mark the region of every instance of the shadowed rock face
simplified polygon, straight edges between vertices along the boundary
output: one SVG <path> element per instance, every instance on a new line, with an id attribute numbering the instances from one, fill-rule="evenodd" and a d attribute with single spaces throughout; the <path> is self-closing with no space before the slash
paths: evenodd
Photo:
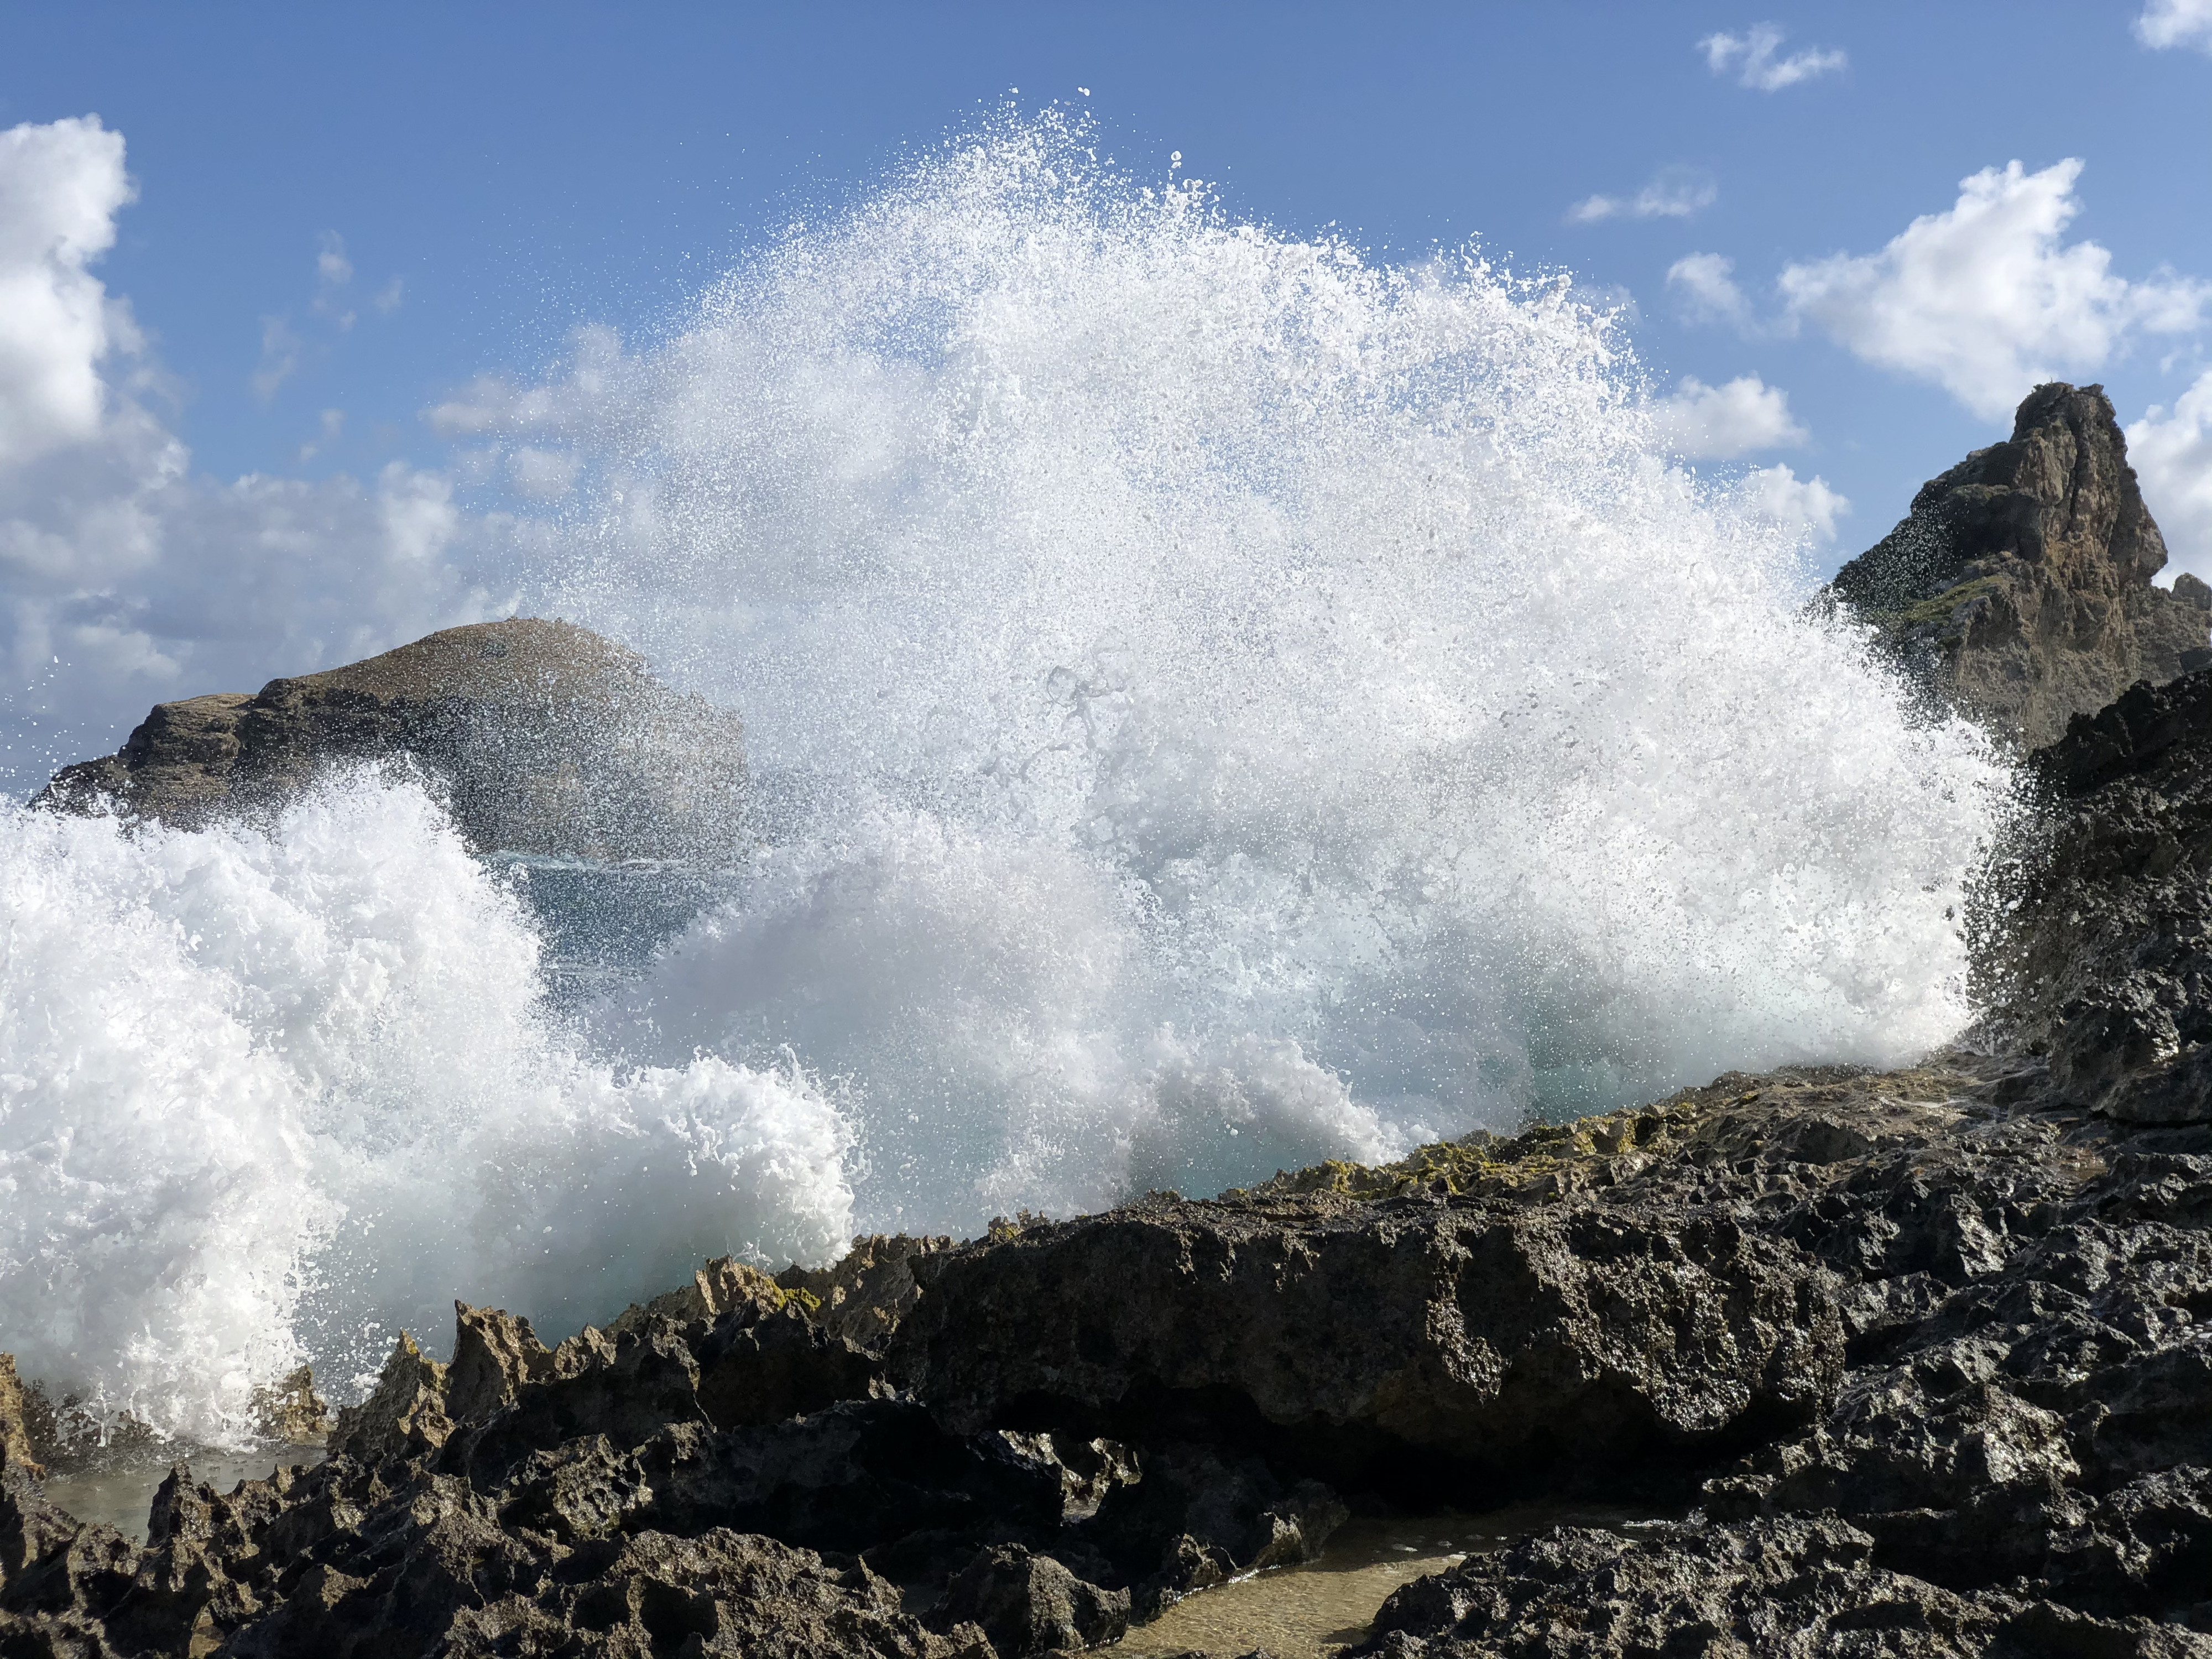
<path id="1" fill-rule="evenodd" d="M 1656 1212 L 1637 1204 L 1533 1208 L 1424 1194 L 1388 1207 L 1327 1192 L 1257 1194 L 1202 1204 L 1156 1198 L 1093 1219 L 1033 1226 L 1000 1243 L 918 1262 L 924 1293 L 891 1344 L 890 1364 L 950 1425 L 966 1431 L 1033 1413 L 1127 1432 L 1164 1395 L 1230 1394 L 1325 1464 L 1333 1447 L 1355 1473 L 1364 1450 L 1397 1445 L 1507 1471 L 1559 1455 L 1602 1455 L 1711 1443 L 1751 1423 L 1806 1419 L 1840 1376 L 1844 1337 L 1827 1278 L 1810 1256 L 1713 1211 Z"/>
<path id="2" fill-rule="evenodd" d="M 1884 645 L 1936 695 L 2030 749 L 2057 740 L 2072 715 L 2098 711 L 2138 679 L 2159 684 L 2212 662 L 2212 589 L 2186 575 L 2169 592 L 2149 585 L 2167 558 L 2160 531 L 2144 506 L 2112 407 L 2100 386 L 2040 386 L 2020 405 L 2011 440 L 1978 452 L 1919 490 L 1909 515 L 1884 540 L 1840 569 L 1831 589 L 1879 629 Z"/>
<path id="3" fill-rule="evenodd" d="M 290 799 L 337 764 L 412 760 L 445 791 L 462 832 L 476 847 L 556 856 L 736 859 L 742 854 L 740 809 L 745 777 L 740 721 L 732 714 L 659 684 L 631 651 L 568 623 L 520 618 L 447 629 L 372 659 L 318 674 L 273 681 L 256 694 L 215 694 L 155 707 L 116 755 L 76 764 L 57 775 L 36 803 L 70 811 L 96 811 L 104 803 L 130 815 L 194 828 L 224 812 L 264 812 Z"/>
<path id="4" fill-rule="evenodd" d="M 2095 716 L 2075 716 L 2064 738 L 2033 757 L 2045 811 L 1991 921 L 1981 957 L 1991 997 L 1990 1035 L 2048 1059 L 2052 1094 L 2125 1120 L 2149 1123 L 2212 1122 L 2212 671 L 2157 686 L 2142 683 Z"/>

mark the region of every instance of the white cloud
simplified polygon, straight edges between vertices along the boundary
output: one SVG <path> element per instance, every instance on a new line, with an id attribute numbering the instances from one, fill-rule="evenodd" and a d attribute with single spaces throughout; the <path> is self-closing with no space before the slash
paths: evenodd
<path id="1" fill-rule="evenodd" d="M 86 268 L 114 239 L 114 215 L 130 198 L 121 138 L 86 118 L 0 134 L 0 774 L 27 789 L 53 764 L 112 746 L 154 701 L 216 690 L 252 690 L 271 678 L 351 659 L 450 623 L 502 613 L 509 601 L 489 574 L 502 558 L 512 526 L 462 514 L 444 477 L 393 464 L 368 483 L 342 476 L 315 483 L 249 477 L 228 484 L 191 473 L 187 449 L 132 393 L 149 369 L 126 310 Z M 263 337 L 270 391 L 296 363 L 299 342 L 280 319 Z M 342 429 L 343 414 L 328 410 L 319 423 L 325 442 Z"/>
<path id="2" fill-rule="evenodd" d="M 137 339 L 125 308 L 111 301 L 88 267 L 113 245 L 113 215 L 134 193 L 125 170 L 123 137 L 89 116 L 40 125 L 20 125 L 0 134 L 0 467 L 20 464 L 97 434 L 107 410 L 107 391 L 99 368 L 112 350 L 134 347 Z"/>
<path id="3" fill-rule="evenodd" d="M 396 311 L 404 301 L 404 278 L 394 276 L 378 292 L 371 303 L 380 314 L 388 315 Z"/>
<path id="4" fill-rule="evenodd" d="M 1696 252 L 1676 261 L 1668 270 L 1666 279 L 1668 289 L 1676 295 L 1685 317 L 1692 322 L 1728 322 L 1747 331 L 1752 314 L 1747 298 L 1732 279 L 1733 261 L 1719 254 Z"/>
<path id="5" fill-rule="evenodd" d="M 321 250 L 318 256 L 317 265 L 319 282 L 324 288 L 340 288 L 350 283 L 354 272 L 354 267 L 345 253 L 343 239 L 337 232 L 325 232 L 323 236 Z"/>
<path id="6" fill-rule="evenodd" d="M 2206 370 L 2169 410 L 2154 405 L 2141 421 L 2125 429 L 2130 460 L 2137 472 L 2146 501 L 2165 535 L 2177 566 L 2191 570 L 2201 578 L 2212 579 L 2212 370 Z"/>
<path id="7" fill-rule="evenodd" d="M 299 459 L 303 464 L 335 442 L 342 434 L 345 420 L 345 413 L 342 409 L 330 408 L 321 411 L 319 420 L 319 434 L 316 439 L 302 445 L 299 452 Z"/>
<path id="8" fill-rule="evenodd" d="M 2146 46 L 2160 50 L 2191 45 L 2212 54 L 2212 0 L 2149 0 L 2133 26 L 2137 38 Z"/>
<path id="9" fill-rule="evenodd" d="M 1717 187 L 1709 175 L 1692 168 L 1665 167 L 1632 197 L 1592 196 L 1570 208 L 1568 217 L 1571 222 L 1588 223 L 1622 216 L 1643 219 L 1690 216 L 1717 199 Z"/>
<path id="10" fill-rule="evenodd" d="M 1654 423 L 1657 436 L 1668 448 L 1689 459 L 1732 459 L 1757 451 L 1801 445 L 1809 434 L 1789 411 L 1787 393 L 1753 374 L 1739 377 L 1718 386 L 1708 386 L 1693 377 L 1682 378 L 1674 394 L 1653 406 Z"/>
<path id="11" fill-rule="evenodd" d="M 2081 209 L 2073 190 L 2083 164 L 2071 158 L 2031 174 L 2016 161 L 1965 179 L 1951 210 L 1917 218 L 1880 252 L 1788 266 L 1779 281 L 1791 321 L 1810 320 L 1863 360 L 1941 385 L 1978 414 L 2000 417 L 2039 380 L 2095 372 L 2138 331 L 2184 332 L 2199 326 L 2212 287 L 2164 274 L 2136 283 L 2111 274 L 2109 252 L 2092 241 L 2062 244 L 2061 232 Z"/>
<path id="12" fill-rule="evenodd" d="M 1797 533 L 1815 536 L 1823 542 L 1834 541 L 1838 519 L 1850 513 L 1850 502 L 1819 477 L 1800 481 L 1788 465 L 1777 465 L 1748 472 L 1737 487 L 1751 509 Z"/>
<path id="13" fill-rule="evenodd" d="M 264 316 L 262 319 L 262 348 L 259 362 L 251 380 L 254 392 L 262 401 L 268 402 L 284 381 L 298 369 L 303 342 L 287 319 L 281 316 Z"/>
<path id="14" fill-rule="evenodd" d="M 1843 70 L 1848 64 L 1847 55 L 1840 49 L 1813 48 L 1783 58 L 1778 56 L 1785 32 L 1770 22 L 1753 25 L 1743 37 L 1718 32 L 1698 41 L 1711 72 L 1718 76 L 1735 70 L 1740 86 L 1771 93 L 1821 75 Z"/>

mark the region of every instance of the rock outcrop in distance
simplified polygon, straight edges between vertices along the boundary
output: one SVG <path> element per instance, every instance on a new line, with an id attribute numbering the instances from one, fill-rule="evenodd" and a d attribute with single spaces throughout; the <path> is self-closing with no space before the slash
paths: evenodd
<path id="1" fill-rule="evenodd" d="M 565 621 L 516 619 L 448 629 L 362 662 L 319 673 L 272 681 L 256 694 L 215 694 L 156 706 L 115 755 L 71 765 L 56 775 L 34 804 L 70 811 L 109 810 L 193 829 L 223 813 L 263 812 L 291 799 L 337 764 L 411 760 L 443 791 L 463 834 L 477 848 L 562 857 L 687 859 L 727 864 L 742 856 L 744 768 L 742 724 L 732 713 L 659 684 L 634 652 Z"/>
<path id="2" fill-rule="evenodd" d="M 2139 679 L 2160 684 L 2212 663 L 2212 587 L 2185 574 L 2168 591 L 2151 585 L 2167 553 L 2126 459 L 2125 440 L 2101 386 L 2039 386 L 2020 404 L 2011 440 L 1974 453 L 1918 491 L 1908 516 L 1874 548 L 1842 567 L 1829 588 L 1876 628 L 1882 647 L 1938 698 L 2030 750 L 2057 740 L 2073 714 L 2096 713 Z"/>

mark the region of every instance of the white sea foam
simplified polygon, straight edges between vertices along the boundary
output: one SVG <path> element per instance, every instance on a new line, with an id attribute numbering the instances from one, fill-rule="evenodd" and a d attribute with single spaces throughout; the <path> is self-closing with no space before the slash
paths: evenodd
<path id="1" fill-rule="evenodd" d="M 1230 221 L 1195 187 L 1137 188 L 1049 118 L 949 146 L 848 216 L 795 231 L 712 290 L 669 337 L 627 355 L 594 337 L 566 380 L 489 400 L 520 439 L 566 435 L 589 460 L 567 608 L 617 629 L 747 713 L 756 757 L 773 777 L 753 893 L 698 927 L 599 1018 L 603 1040 L 659 1059 L 794 1050 L 836 1084 L 862 1136 L 860 1205 L 871 1218 L 964 1228 L 1016 1200 L 1081 1208 L 1153 1182 L 1204 1192 L 1321 1155 L 1376 1156 L 1421 1136 L 1644 1097 L 1723 1069 L 1820 1058 L 1893 1062 L 1945 1038 L 1966 1018 L 1954 912 L 1963 873 L 2002 808 L 2005 772 L 1968 726 L 1915 725 L 1854 634 L 1808 616 L 1798 551 L 1741 489 L 1701 483 L 1656 451 L 1649 404 L 1614 319 L 1579 303 L 1565 281 L 1519 282 L 1470 253 L 1401 266 Z"/>
<path id="2" fill-rule="evenodd" d="M 114 823 L 0 810 L 0 1327 L 27 1375 L 173 1434 L 222 1440 L 245 1431 L 250 1391 L 307 1355 L 343 1388 L 404 1325 L 440 1342 L 455 1293 L 520 1307 L 569 1328 L 679 1279 L 702 1255 L 734 1249 L 778 1261 L 832 1255 L 850 1231 L 847 1127 L 804 1079 L 708 1059 L 623 1074 L 583 1058 L 544 1011 L 536 939 L 514 896 L 471 859 L 422 792 L 361 778 L 338 784 L 289 812 L 270 832 L 120 833 Z"/>
<path id="3" fill-rule="evenodd" d="M 1470 254 L 1400 266 L 1229 221 L 1198 190 L 1131 185 L 1049 118 L 949 146 L 848 214 L 791 231 L 706 295 L 679 328 L 635 350 L 585 336 L 573 374 L 523 390 L 482 384 L 444 417 L 487 442 L 572 453 L 580 482 L 537 606 L 603 627 L 747 717 L 760 849 L 737 890 L 570 1027 L 548 1009 L 536 940 L 511 890 L 468 858 L 420 793 L 358 781 L 257 832 L 183 836 L 8 815 L 0 1328 L 40 1373 L 175 1425 L 234 1422 L 246 1385 L 296 1352 L 356 1366 L 368 1321 L 443 1328 L 442 1297 L 496 1298 L 558 1329 L 665 1281 L 710 1249 L 819 1258 L 853 1225 L 975 1229 L 994 1211 L 1091 1208 L 1152 1185 L 1206 1192 L 1325 1156 L 1382 1157 L 1423 1137 L 1647 1097 L 1731 1066 L 1908 1058 L 1964 1024 L 1960 884 L 2004 810 L 2007 774 L 1969 727 L 1914 721 L 1852 634 L 1808 615 L 1794 548 L 1734 489 L 1698 482 L 1662 454 L 1619 327 L 1558 282 L 1520 283 Z"/>

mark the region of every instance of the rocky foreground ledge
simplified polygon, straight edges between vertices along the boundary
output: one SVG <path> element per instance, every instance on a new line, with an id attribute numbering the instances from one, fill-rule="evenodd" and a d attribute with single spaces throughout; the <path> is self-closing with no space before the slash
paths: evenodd
<path id="1" fill-rule="evenodd" d="M 1109 1642 L 1169 1600 L 1239 1572 L 1310 1557 L 1352 1509 L 1484 1508 L 1547 1493 L 1688 1516 L 1636 1538 L 1557 1529 L 1400 1590 L 1361 1653 L 1396 1656 L 1706 1654 L 2212 1655 L 2212 1125 L 2136 1125 L 2047 1101 L 2041 1063 L 1955 1054 L 1906 1072 L 1735 1074 L 1639 1111 L 1431 1148 L 1384 1170 L 1329 1164 L 1206 1202 L 1161 1195 L 1094 1218 L 1004 1224 L 973 1243 L 871 1238 L 823 1274 L 710 1264 L 690 1286 L 549 1351 L 520 1318 L 461 1306 L 450 1364 L 400 1342 L 372 1400 L 341 1417 L 329 1462 L 217 1494 L 179 1469 L 155 1498 L 146 1547 L 59 1513 L 14 1468 L 0 1497 L 0 1654 L 1034 1656 Z"/>

